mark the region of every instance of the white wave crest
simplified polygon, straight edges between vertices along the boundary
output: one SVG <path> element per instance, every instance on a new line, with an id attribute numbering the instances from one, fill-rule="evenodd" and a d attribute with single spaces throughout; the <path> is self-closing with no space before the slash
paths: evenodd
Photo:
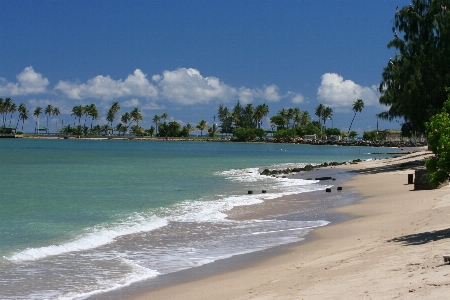
<path id="1" fill-rule="evenodd" d="M 135 215 L 122 222 L 106 227 L 95 227 L 90 232 L 81 235 L 77 238 L 71 241 L 58 245 L 52 245 L 44 247 L 34 248 L 29 248 L 6 258 L 11 261 L 29 261 L 41 259 L 50 256 L 60 255 L 66 253 L 91 249 L 114 242 L 114 239 L 120 236 L 141 232 L 147 232 L 164 226 L 168 223 L 166 219 L 158 218 L 154 216 L 147 218 L 139 215 Z"/>

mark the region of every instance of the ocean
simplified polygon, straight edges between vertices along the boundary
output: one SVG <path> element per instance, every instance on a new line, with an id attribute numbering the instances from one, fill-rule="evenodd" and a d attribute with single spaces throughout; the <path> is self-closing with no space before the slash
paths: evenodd
<path id="1" fill-rule="evenodd" d="M 325 205 L 316 195 L 334 184 L 302 179 L 262 176 L 258 174 L 265 168 L 282 169 L 326 162 L 388 157 L 393 155 L 374 156 L 379 152 L 399 152 L 399 149 L 255 143 L 97 140 L 0 139 L 0 299 L 83 299 L 127 286 L 134 283 L 204 265 L 218 260 L 301 241 L 314 228 L 329 224 L 331 220 L 316 218 L 318 209 L 347 204 L 346 194 L 334 194 Z M 289 211 L 289 217 L 279 213 L 256 218 L 233 219 L 228 217 L 228 212 L 237 208 L 252 208 L 280 197 L 302 194 L 302 203 Z"/>

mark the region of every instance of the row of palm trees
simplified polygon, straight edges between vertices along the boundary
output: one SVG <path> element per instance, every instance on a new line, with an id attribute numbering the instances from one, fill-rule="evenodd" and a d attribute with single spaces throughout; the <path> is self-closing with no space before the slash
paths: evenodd
<path id="1" fill-rule="evenodd" d="M 113 102 L 112 105 L 106 114 L 106 119 L 108 123 L 105 128 L 105 125 L 100 128 L 96 128 L 96 132 L 99 132 L 112 133 L 115 128 L 119 133 L 125 134 L 131 126 L 134 121 L 139 128 L 139 122 L 143 120 L 142 114 L 139 108 L 135 108 L 128 112 L 123 113 L 120 118 L 121 123 L 120 123 L 114 128 L 113 124 L 121 108 L 118 102 Z M 91 132 L 94 128 L 93 122 L 99 118 L 99 113 L 96 105 L 92 103 L 84 106 L 83 105 L 79 105 L 72 108 L 71 115 L 75 117 L 73 126 L 75 127 L 78 118 L 78 126 L 81 126 L 81 120 L 84 116 L 83 128 L 86 127 L 86 121 L 88 117 L 91 119 L 90 128 Z"/>
<path id="2" fill-rule="evenodd" d="M 263 119 L 269 112 L 269 108 L 266 104 L 262 104 L 255 107 L 248 103 L 244 108 L 238 101 L 236 106 L 231 110 L 221 104 L 218 110 L 218 118 L 221 123 L 218 127 L 215 123 L 211 128 L 206 121 L 202 120 L 195 126 L 202 134 L 204 130 L 209 130 L 213 135 L 219 127 L 222 133 L 232 133 L 234 129 L 239 127 L 246 128 L 261 128 Z M 114 128 L 113 124 L 121 108 L 118 102 L 113 102 L 106 114 L 106 119 L 109 125 L 101 126 L 96 125 L 96 132 L 108 132 L 113 133 L 114 129 L 124 134 L 131 128 L 133 132 L 146 131 L 138 126 L 143 119 L 141 111 L 137 108 L 132 109 L 130 112 L 126 112 L 121 115 L 119 124 Z M 294 127 L 298 125 L 306 125 L 311 121 L 311 117 L 307 111 L 302 111 L 298 108 L 282 108 L 278 114 L 270 119 L 272 124 L 276 124 L 277 128 Z M 6 127 L 8 117 L 10 126 L 13 119 L 13 113 L 19 112 L 16 128 L 18 127 L 20 119 L 22 122 L 22 132 L 24 123 L 29 117 L 29 112 L 23 102 L 18 106 L 9 98 L 4 99 L 0 98 L 0 113 L 2 117 L 3 128 Z M 90 130 L 93 131 L 93 122 L 99 118 L 99 111 L 94 103 L 86 105 L 78 105 L 73 107 L 71 115 L 75 117 L 73 127 L 74 129 L 78 118 L 78 126 L 81 126 L 81 119 L 84 117 L 83 129 L 85 127 L 88 116 L 91 120 L 90 125 Z M 60 116 L 60 109 L 49 104 L 43 109 L 40 107 L 36 107 L 32 115 L 36 118 L 36 131 L 40 131 L 39 122 L 39 117 L 44 113 L 47 117 L 47 126 L 46 130 L 48 131 L 49 121 L 49 116 Z M 315 110 L 315 115 L 319 117 L 319 122 L 323 121 L 324 125 L 327 120 L 333 118 L 333 110 L 329 107 L 319 104 Z M 155 127 L 150 128 L 147 133 L 154 133 L 158 134 L 158 130 L 163 118 L 165 125 L 168 118 L 167 112 L 161 115 L 155 115 L 152 120 L 155 123 Z M 353 104 L 354 115 L 348 131 L 350 132 L 353 123 L 357 113 L 362 111 L 364 104 L 363 100 L 357 99 Z M 185 127 L 190 132 L 194 132 L 194 127 L 188 123 Z M 134 127 L 131 123 L 135 123 Z"/>

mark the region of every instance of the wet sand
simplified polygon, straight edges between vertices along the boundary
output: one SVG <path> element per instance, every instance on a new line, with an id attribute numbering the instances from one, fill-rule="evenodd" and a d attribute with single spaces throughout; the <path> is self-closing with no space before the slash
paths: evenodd
<path id="1" fill-rule="evenodd" d="M 211 264 L 202 269 L 181 274 L 179 280 L 168 284 L 149 286 L 142 285 L 126 297 L 130 299 L 315 299 L 442 299 L 450 296 L 450 265 L 444 264 L 443 255 L 450 254 L 450 185 L 437 190 L 413 191 L 413 185 L 407 185 L 407 174 L 413 173 L 414 162 L 430 155 L 425 152 L 419 152 L 402 157 L 364 162 L 353 165 L 340 166 L 339 170 L 352 171 L 356 176 L 342 185 L 344 190 L 358 191 L 364 198 L 355 204 L 332 209 L 344 216 L 351 216 L 331 225 L 316 229 L 308 236 L 307 241 L 288 247 L 280 247 L 264 253 L 254 253 Z"/>

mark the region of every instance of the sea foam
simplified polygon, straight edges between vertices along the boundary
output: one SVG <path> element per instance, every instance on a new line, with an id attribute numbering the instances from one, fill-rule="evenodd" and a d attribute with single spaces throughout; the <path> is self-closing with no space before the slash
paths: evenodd
<path id="1" fill-rule="evenodd" d="M 88 250 L 114 242 L 117 237 L 134 233 L 151 231 L 153 230 L 167 225 L 167 220 L 153 216 L 149 217 L 145 217 L 141 215 L 137 214 L 134 216 L 130 217 L 122 222 L 117 222 L 109 226 L 105 227 L 98 226 L 92 229 L 85 230 L 86 233 L 81 235 L 73 240 L 59 245 L 52 245 L 44 247 L 33 248 L 29 248 L 6 258 L 11 261 L 29 261 L 41 259 L 49 256 L 53 256 L 71 252 Z"/>

